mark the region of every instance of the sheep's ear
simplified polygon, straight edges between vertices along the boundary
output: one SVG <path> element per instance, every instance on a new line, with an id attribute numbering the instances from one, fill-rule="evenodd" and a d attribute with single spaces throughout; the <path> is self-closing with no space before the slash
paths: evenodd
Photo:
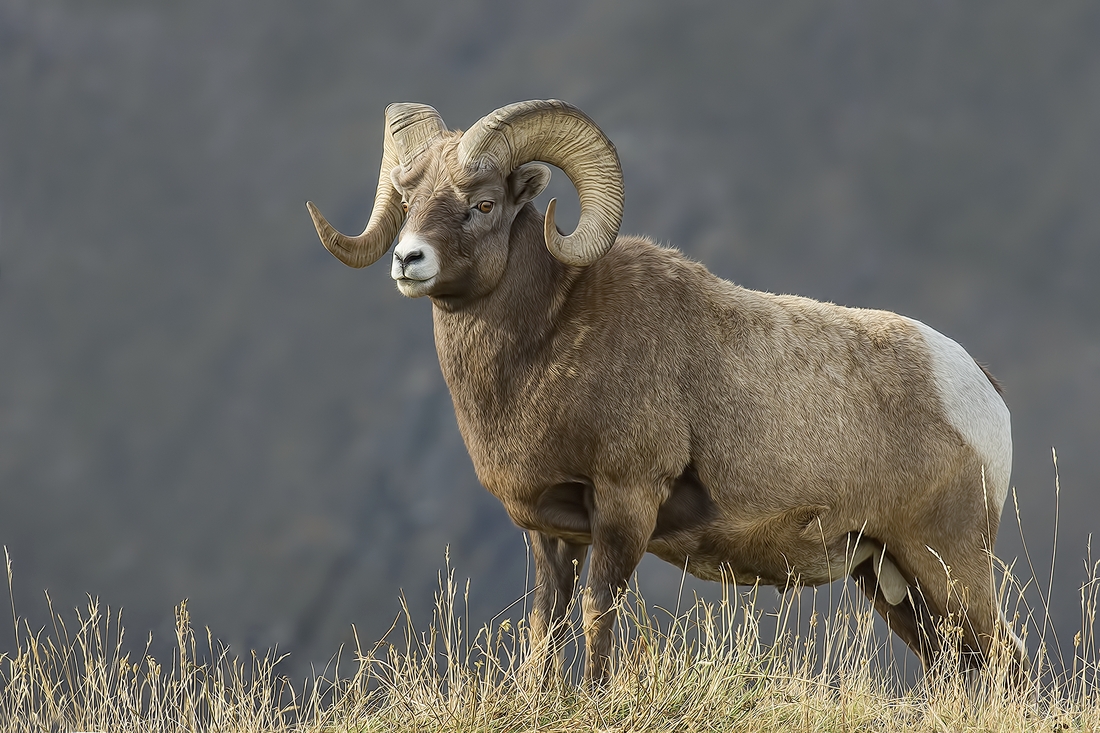
<path id="1" fill-rule="evenodd" d="M 548 185 L 551 175 L 550 169 L 544 165 L 536 163 L 531 163 L 518 168 L 509 175 L 508 180 L 509 191 L 517 206 L 521 206 L 539 195 Z"/>

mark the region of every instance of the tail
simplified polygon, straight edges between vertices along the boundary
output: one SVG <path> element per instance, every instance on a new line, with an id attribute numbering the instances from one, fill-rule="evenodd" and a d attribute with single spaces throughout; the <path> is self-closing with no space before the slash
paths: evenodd
<path id="1" fill-rule="evenodd" d="M 1003 386 L 991 372 L 987 366 L 979 362 L 975 361 L 975 362 L 979 367 L 988 380 L 999 394 L 1003 396 L 1004 392 Z"/>

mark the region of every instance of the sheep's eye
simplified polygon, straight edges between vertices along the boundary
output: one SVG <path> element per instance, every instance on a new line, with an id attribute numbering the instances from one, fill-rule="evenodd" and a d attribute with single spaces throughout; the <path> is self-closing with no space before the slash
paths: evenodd
<path id="1" fill-rule="evenodd" d="M 479 202 L 476 207 L 481 213 L 488 213 L 492 211 L 494 206 L 494 201 L 484 200 L 486 201 Z"/>
<path id="2" fill-rule="evenodd" d="M 409 210 L 409 205 L 407 201 L 402 201 L 402 207 L 404 212 L 407 213 Z"/>

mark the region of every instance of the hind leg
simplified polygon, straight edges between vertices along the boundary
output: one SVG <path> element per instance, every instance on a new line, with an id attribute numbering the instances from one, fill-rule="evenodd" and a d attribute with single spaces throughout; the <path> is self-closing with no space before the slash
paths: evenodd
<path id="1" fill-rule="evenodd" d="M 886 621 L 891 630 L 900 638 L 921 661 L 926 668 L 940 656 L 943 642 L 934 622 L 936 615 L 929 610 L 920 592 L 911 592 L 897 605 L 891 604 L 879 587 L 877 577 L 872 566 L 873 559 L 869 559 L 851 570 L 851 576 L 856 582 L 858 586 L 873 603 L 875 609 Z"/>
<path id="2" fill-rule="evenodd" d="M 925 636 L 943 637 L 938 628 L 945 620 L 961 632 L 957 643 L 958 665 L 961 670 L 980 669 L 1004 649 L 1009 653 L 1008 666 L 1015 679 L 1022 680 L 1026 677 L 1027 659 L 1025 650 L 1005 621 L 996 594 L 989 553 L 979 548 L 923 548 L 909 553 L 894 547 L 898 561 L 915 580 L 916 587 L 910 589 L 910 598 L 920 598 L 927 612 L 923 617 L 916 615 Z M 940 646 L 924 662 L 939 662 L 947 648 L 946 643 L 942 638 Z"/>
<path id="3" fill-rule="evenodd" d="M 992 559 L 986 550 L 979 552 L 956 555 L 954 562 L 944 559 L 951 571 L 953 582 L 947 608 L 956 614 L 963 633 L 962 650 L 968 657 L 968 667 L 979 668 L 1002 658 L 1010 675 L 1019 683 L 1025 682 L 1029 665 L 1026 650 L 1007 622 L 1002 611 L 993 574 Z M 944 573 L 941 563 L 939 572 Z"/>

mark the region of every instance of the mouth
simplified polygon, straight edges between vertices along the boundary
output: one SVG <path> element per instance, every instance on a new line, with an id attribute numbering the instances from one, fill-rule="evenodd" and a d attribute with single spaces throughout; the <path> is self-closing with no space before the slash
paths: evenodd
<path id="1" fill-rule="evenodd" d="M 394 279 L 400 292 L 407 297 L 420 297 L 427 294 L 427 291 L 430 289 L 436 278 L 434 277 L 422 280 L 403 276 Z"/>

